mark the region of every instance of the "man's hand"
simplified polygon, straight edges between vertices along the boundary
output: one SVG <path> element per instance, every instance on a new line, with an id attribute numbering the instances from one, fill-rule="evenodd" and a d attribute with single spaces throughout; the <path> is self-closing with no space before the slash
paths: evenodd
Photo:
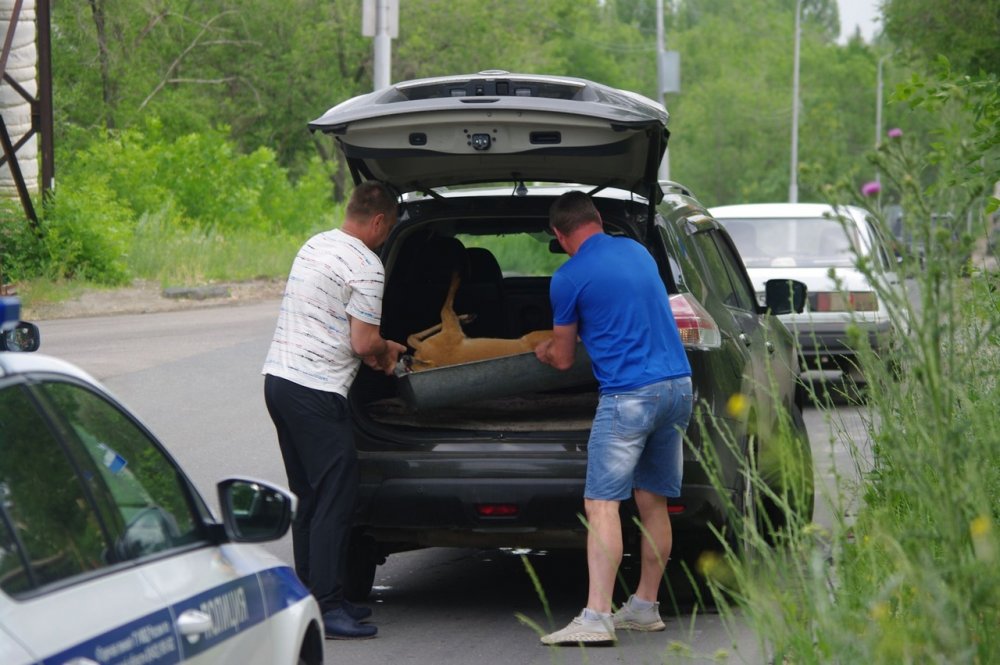
<path id="1" fill-rule="evenodd" d="M 553 327 L 553 336 L 548 340 L 542 342 L 535 347 L 536 358 L 541 362 L 561 370 L 567 370 L 573 365 L 575 357 L 577 334 L 577 323 L 567 325 L 558 325 Z"/>
<path id="2" fill-rule="evenodd" d="M 393 375 L 400 356 L 406 352 L 406 346 L 390 340 L 383 340 L 385 344 L 385 350 L 380 353 L 371 354 L 362 357 L 363 362 L 368 366 L 376 371 L 380 371 L 387 375 Z"/>
<path id="3" fill-rule="evenodd" d="M 406 346 L 390 340 L 385 340 L 386 346 L 386 351 L 376 356 L 377 364 L 376 369 L 380 369 L 387 375 L 392 375 L 394 371 L 400 356 L 406 352 Z"/>
<path id="4" fill-rule="evenodd" d="M 551 365 L 551 361 L 549 355 L 552 342 L 552 339 L 547 339 L 536 346 L 534 351 L 537 359 L 542 363 Z"/>
<path id="5" fill-rule="evenodd" d="M 406 352 L 406 347 L 396 342 L 382 338 L 378 326 L 364 322 L 354 317 L 350 317 L 351 345 L 355 354 L 362 358 L 363 362 L 371 368 L 388 374 L 392 374 L 400 355 Z"/>

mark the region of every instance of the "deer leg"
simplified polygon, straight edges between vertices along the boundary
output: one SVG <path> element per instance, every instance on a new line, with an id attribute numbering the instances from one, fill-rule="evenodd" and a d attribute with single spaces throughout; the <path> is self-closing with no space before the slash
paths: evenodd
<path id="1" fill-rule="evenodd" d="M 423 331 L 411 334 L 407 339 L 407 344 L 411 347 L 416 349 L 421 342 L 434 335 L 442 331 L 443 323 L 437 323 Z M 465 314 L 458 315 L 458 319 L 461 324 L 466 324 L 475 319 L 475 315 Z"/>
<path id="2" fill-rule="evenodd" d="M 465 336 L 461 329 L 460 321 L 454 310 L 454 301 L 460 282 L 460 275 L 457 271 L 453 273 L 447 296 L 441 311 L 441 320 L 442 332 L 446 334 L 451 333 L 461 336 Z"/>

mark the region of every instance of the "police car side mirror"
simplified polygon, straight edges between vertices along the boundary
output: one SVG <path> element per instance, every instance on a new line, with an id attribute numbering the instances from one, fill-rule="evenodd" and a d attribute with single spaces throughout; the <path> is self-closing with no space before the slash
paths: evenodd
<path id="1" fill-rule="evenodd" d="M 0 296 L 0 350 L 27 352 L 38 350 L 40 341 L 39 328 L 34 324 L 26 322 L 20 320 L 21 308 L 21 303 L 19 298 L 15 296 Z"/>
<path id="2" fill-rule="evenodd" d="M 20 321 L 8 330 L 4 330 L 0 338 L 0 350 L 19 352 L 32 352 L 37 350 L 40 345 L 40 332 L 38 326 L 29 322 Z"/>
<path id="3" fill-rule="evenodd" d="M 230 478 L 219 482 L 217 486 L 225 531 L 228 539 L 233 542 L 263 542 L 279 539 L 288 531 L 297 505 L 297 498 L 290 492 L 266 482 L 241 478 Z"/>

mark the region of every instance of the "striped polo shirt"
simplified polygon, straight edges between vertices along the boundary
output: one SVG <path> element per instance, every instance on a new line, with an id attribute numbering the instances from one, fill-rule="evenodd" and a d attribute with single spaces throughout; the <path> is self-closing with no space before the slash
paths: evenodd
<path id="1" fill-rule="evenodd" d="M 295 258 L 287 282 L 273 339 L 263 367 L 263 373 L 283 378 L 306 387 L 340 394 L 346 396 L 361 363 L 351 348 L 349 315 L 372 325 L 379 325 L 381 320 L 384 271 L 380 258 L 361 241 L 337 229 L 315 235 L 304 244 Z"/>

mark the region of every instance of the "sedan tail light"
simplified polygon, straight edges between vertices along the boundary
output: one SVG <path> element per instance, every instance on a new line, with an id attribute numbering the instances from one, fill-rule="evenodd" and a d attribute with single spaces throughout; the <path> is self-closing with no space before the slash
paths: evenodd
<path id="1" fill-rule="evenodd" d="M 684 346 L 689 348 L 704 349 L 717 348 L 721 346 L 721 335 L 717 325 L 704 307 L 689 293 L 670 295 L 670 305 Z"/>
<path id="2" fill-rule="evenodd" d="M 810 310 L 816 312 L 861 311 L 878 311 L 878 301 L 875 292 L 866 291 L 862 292 L 814 292 L 809 294 Z"/>

